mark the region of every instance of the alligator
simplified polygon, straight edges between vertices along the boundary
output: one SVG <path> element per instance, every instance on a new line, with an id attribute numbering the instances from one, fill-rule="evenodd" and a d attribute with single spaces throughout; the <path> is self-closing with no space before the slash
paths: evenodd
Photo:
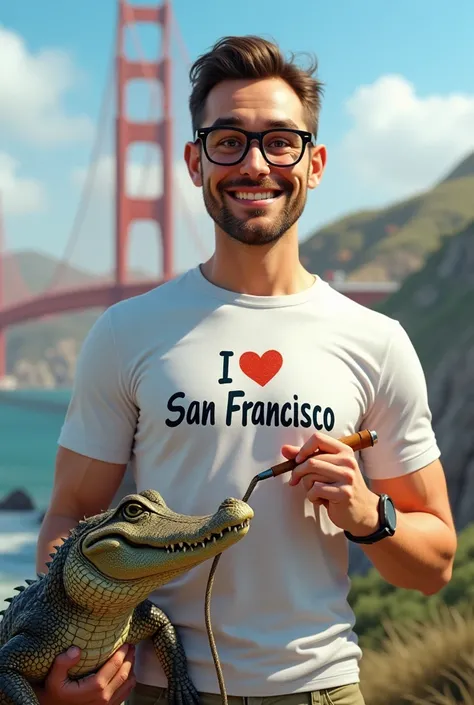
<path id="1" fill-rule="evenodd" d="M 167 616 L 148 598 L 151 592 L 232 546 L 247 534 L 254 513 L 246 502 L 230 498 L 221 503 L 216 513 L 206 516 L 191 516 L 174 513 L 156 490 L 146 490 L 138 494 L 127 495 L 116 507 L 81 521 L 52 553 L 47 572 L 17 588 L 19 593 L 12 597 L 0 623 L 0 705 L 39 705 L 35 689 L 43 683 L 56 656 L 73 645 L 81 648 L 81 660 L 69 671 L 71 679 L 78 679 L 95 672 L 125 643 L 134 645 L 150 637 L 167 678 L 169 705 L 197 705 L 199 698 L 188 672 L 186 656 L 177 632 Z"/>

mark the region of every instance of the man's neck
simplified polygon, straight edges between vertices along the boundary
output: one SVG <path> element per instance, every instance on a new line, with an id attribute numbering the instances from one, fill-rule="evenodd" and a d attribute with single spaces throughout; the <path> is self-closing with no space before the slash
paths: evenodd
<path id="1" fill-rule="evenodd" d="M 297 234 L 292 236 L 288 233 L 277 242 L 267 246 L 245 245 L 228 237 L 216 237 L 216 249 L 211 258 L 201 266 L 202 273 L 212 284 L 231 291 L 258 296 L 278 296 L 294 294 L 311 287 L 315 278 L 300 264 Z"/>

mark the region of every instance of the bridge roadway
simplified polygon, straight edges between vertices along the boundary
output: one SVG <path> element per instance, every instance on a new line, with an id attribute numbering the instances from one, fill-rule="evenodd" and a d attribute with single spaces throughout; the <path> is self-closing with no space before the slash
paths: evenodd
<path id="1" fill-rule="evenodd" d="M 0 312 L 0 332 L 11 326 L 52 315 L 92 308 L 106 308 L 120 300 L 142 294 L 164 282 L 153 280 L 147 280 L 121 286 L 103 284 L 92 286 L 86 289 L 67 290 L 28 300 L 20 304 L 7 308 Z M 359 303 L 369 307 L 381 301 L 399 288 L 399 284 L 392 282 L 378 282 L 374 283 L 338 281 L 329 283 L 337 290 Z M 43 399 L 27 394 L 17 394 L 15 390 L 2 391 L 0 393 L 0 404 L 19 406 L 28 406 L 29 409 L 64 414 L 68 403 L 63 400 Z"/>
<path id="2" fill-rule="evenodd" d="M 4 308 L 0 313 L 0 331 L 14 325 L 56 314 L 77 311 L 92 308 L 106 308 L 118 301 L 142 294 L 162 283 L 162 281 L 150 280 L 145 280 L 120 286 L 108 283 L 103 283 L 82 289 L 64 290 L 29 299 L 19 304 Z"/>
<path id="3" fill-rule="evenodd" d="M 155 280 L 145 280 L 120 286 L 108 283 L 104 283 L 81 289 L 66 290 L 32 298 L 24 302 L 6 308 L 0 311 L 0 332 L 11 326 L 52 315 L 92 308 L 106 308 L 118 301 L 142 294 L 164 282 Z M 331 286 L 361 304 L 369 307 L 382 300 L 399 288 L 398 282 L 376 282 L 372 283 L 343 281 L 341 282 L 330 282 Z"/>

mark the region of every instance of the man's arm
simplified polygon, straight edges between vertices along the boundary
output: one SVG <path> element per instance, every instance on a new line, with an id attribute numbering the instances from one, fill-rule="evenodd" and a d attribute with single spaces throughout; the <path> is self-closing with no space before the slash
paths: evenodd
<path id="1" fill-rule="evenodd" d="M 397 587 L 420 590 L 425 595 L 435 594 L 450 581 L 457 544 L 457 539 L 448 496 L 444 472 L 440 461 L 436 460 L 425 467 L 413 473 L 392 479 L 374 479 L 369 483 L 373 492 L 388 494 L 394 502 L 397 510 L 397 526 L 395 535 L 372 545 L 361 545 L 364 551 L 383 578 Z"/>
<path id="2" fill-rule="evenodd" d="M 96 514 L 108 508 L 119 487 L 125 472 L 126 464 L 115 464 L 93 459 L 64 448 L 60 446 L 57 452 L 54 483 L 51 500 L 40 529 L 37 547 L 36 564 L 38 572 L 46 572 L 45 563 L 50 561 L 50 554 L 55 552 L 55 546 L 61 543 L 61 538 L 69 536 L 69 532 L 83 517 Z"/>
<path id="3" fill-rule="evenodd" d="M 52 497 L 40 531 L 37 552 L 37 570 L 44 573 L 44 567 L 60 538 L 68 536 L 70 530 L 85 516 L 90 516 L 108 508 L 119 486 L 131 454 L 138 413 L 126 370 L 126 365 L 122 360 L 123 346 L 117 348 L 112 321 L 112 309 L 108 309 L 93 325 L 83 344 L 77 363 L 72 396 L 60 435 Z"/>
<path id="4" fill-rule="evenodd" d="M 381 336 L 385 349 L 382 357 L 380 349 L 366 368 L 374 372 L 370 388 L 371 400 L 364 416 L 359 420 L 360 428 L 375 430 L 379 440 L 375 446 L 361 451 L 360 458 L 368 486 L 352 450 L 337 440 L 321 433 L 314 434 L 297 453 L 295 447 L 287 446 L 282 449 L 286 458 L 295 457 L 299 464 L 293 473 L 291 484 L 303 483 L 309 500 L 327 507 L 329 517 L 336 526 L 354 535 L 364 536 L 372 534 L 378 527 L 378 493 L 387 493 L 395 503 L 398 515 L 396 534 L 371 545 L 362 544 L 363 549 L 381 575 L 393 585 L 419 591 L 427 595 L 438 592 L 450 580 L 457 543 L 440 455 L 433 428 L 426 383 L 421 363 L 407 334 L 398 323 L 392 322 L 386 336 Z M 316 459 L 310 457 L 316 450 L 323 451 Z"/>

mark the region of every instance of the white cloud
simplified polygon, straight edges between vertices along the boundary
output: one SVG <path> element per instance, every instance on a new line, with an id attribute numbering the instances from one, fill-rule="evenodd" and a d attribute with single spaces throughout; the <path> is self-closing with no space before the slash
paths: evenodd
<path id="1" fill-rule="evenodd" d="M 8 153 L 0 152 L 0 193 L 2 201 L 1 205 L 4 212 L 8 215 L 16 215 L 37 212 L 43 210 L 46 200 L 46 195 L 43 186 L 39 181 L 23 177 L 18 174 L 20 163 L 13 158 Z"/>
<path id="2" fill-rule="evenodd" d="M 402 196 L 427 187 L 443 176 L 459 161 L 474 149 L 474 95 L 456 93 L 424 96 L 417 94 L 415 87 L 403 77 L 398 75 L 384 75 L 370 85 L 359 86 L 347 103 L 347 109 L 353 120 L 353 126 L 345 136 L 339 146 L 338 155 L 344 169 L 349 170 L 368 187 L 374 189 L 377 194 L 383 191 L 390 196 Z"/>
<path id="3" fill-rule="evenodd" d="M 88 138 L 92 132 L 92 122 L 87 116 L 68 112 L 64 105 L 64 98 L 67 91 L 73 87 L 78 78 L 79 74 L 67 53 L 57 49 L 43 49 L 33 54 L 18 34 L 0 26 L 0 127 L 3 132 L 34 143 L 45 144 L 59 143 Z"/>

